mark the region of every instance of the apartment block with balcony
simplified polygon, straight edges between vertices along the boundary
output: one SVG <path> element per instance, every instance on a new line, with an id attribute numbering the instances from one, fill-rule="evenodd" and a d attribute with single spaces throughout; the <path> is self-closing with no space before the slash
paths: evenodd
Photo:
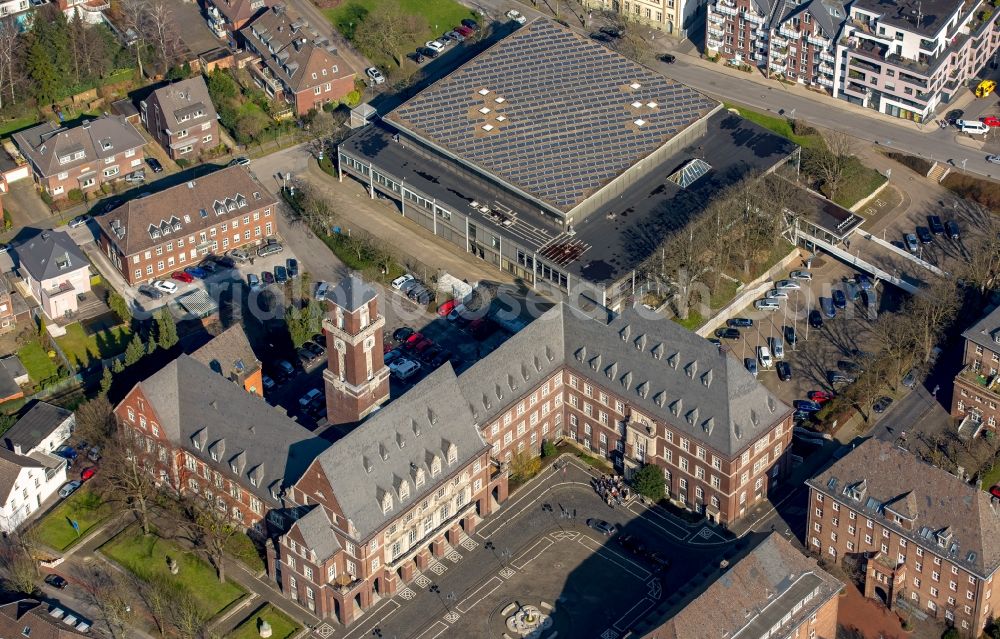
<path id="1" fill-rule="evenodd" d="M 276 199 L 243 166 L 232 166 L 142 198 L 130 200 L 95 219 L 100 229 L 99 245 L 110 261 L 130 285 L 169 277 L 172 272 L 197 263 L 211 252 L 219 254 L 235 248 L 259 244 L 277 232 Z"/>
<path id="2" fill-rule="evenodd" d="M 872 0 L 856 0 L 850 7 L 848 19 L 837 46 L 838 70 L 834 87 L 835 96 L 889 115 L 921 122 L 930 118 L 954 97 L 984 66 L 1000 45 L 1000 35 L 995 28 L 999 14 L 984 0 L 905 0 L 891 4 Z"/>
<path id="3" fill-rule="evenodd" d="M 217 114 L 202 75 L 192 77 L 158 89 L 139 103 L 140 119 L 145 127 L 175 161 L 182 158 L 194 161 L 202 151 L 214 148 L 221 144 Z"/>
<path id="4" fill-rule="evenodd" d="M 118 116 L 103 116 L 70 128 L 48 122 L 14 134 L 13 139 L 20 152 L 29 162 L 37 182 L 54 198 L 64 197 L 74 189 L 86 192 L 94 191 L 105 183 L 121 179 L 128 173 L 142 165 L 145 140 L 132 124 Z"/>
<path id="5" fill-rule="evenodd" d="M 343 100 L 354 88 L 355 75 L 336 52 L 336 48 L 309 26 L 305 19 L 291 16 L 282 4 L 262 13 L 240 31 L 248 50 L 260 57 L 247 67 L 254 80 L 270 97 L 285 100 L 299 116 L 307 114 L 310 109 L 318 109 L 327 103 Z"/>
<path id="6" fill-rule="evenodd" d="M 995 430 L 1000 419 L 1000 338 L 1000 308 L 996 308 L 963 333 L 964 349 L 962 361 L 963 367 L 954 379 L 951 415 L 962 420 L 959 431 L 964 435 L 975 436 L 984 428 Z"/>
<path id="7" fill-rule="evenodd" d="M 770 74 L 831 93 L 834 84 L 836 51 L 835 43 L 846 15 L 845 5 L 837 0 L 810 0 L 801 4 L 786 0 L 778 8 L 772 21 L 770 33 L 768 70 Z"/>
<path id="8" fill-rule="evenodd" d="M 895 611 L 929 617 L 955 627 L 964 636 L 979 636 L 993 615 L 991 594 L 1000 563 L 1000 506 L 988 493 L 939 468 L 930 465 L 889 442 L 869 439 L 807 483 L 810 490 L 805 544 L 809 550 L 831 562 L 841 562 L 864 575 L 864 596 L 877 599 Z"/>
<path id="9" fill-rule="evenodd" d="M 716 55 L 730 64 L 739 65 L 743 64 L 760 67 L 768 67 L 768 43 L 770 36 L 770 26 L 779 3 L 771 0 L 715 0 L 706 6 L 706 49 L 709 54 Z M 770 65 L 773 71 L 781 73 L 785 71 L 785 66 L 779 61 L 775 61 Z"/>

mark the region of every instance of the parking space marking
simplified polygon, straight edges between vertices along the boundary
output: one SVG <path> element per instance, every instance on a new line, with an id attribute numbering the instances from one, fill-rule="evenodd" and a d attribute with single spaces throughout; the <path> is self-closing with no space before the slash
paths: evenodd
<path id="1" fill-rule="evenodd" d="M 370 625 L 362 621 L 362 626 L 347 635 L 345 639 L 352 637 L 358 639 L 370 635 L 373 629 L 377 627 L 403 606 L 393 599 L 387 599 L 367 614 L 367 621 L 375 621 Z M 392 606 L 392 608 L 379 617 L 377 613 L 388 606 Z M 359 634 L 354 634 L 360 632 Z"/>
<path id="2" fill-rule="evenodd" d="M 601 639 L 617 639 L 619 635 L 617 632 L 609 628 L 604 631 L 601 635 Z"/>
<path id="3" fill-rule="evenodd" d="M 444 618 L 448 623 L 453 624 L 457 622 L 460 617 L 457 613 L 453 611 L 449 611 L 444 617 Z"/>
<path id="4" fill-rule="evenodd" d="M 500 576 L 505 579 L 509 579 L 515 575 L 515 571 L 510 568 L 506 567 L 499 572 Z"/>
<path id="5" fill-rule="evenodd" d="M 422 588 L 426 588 L 431 583 L 431 579 L 424 574 L 420 574 L 415 578 L 415 582 L 418 587 Z"/>
<path id="6" fill-rule="evenodd" d="M 445 623 L 441 621 L 435 621 L 429 628 L 415 638 L 416 639 L 435 639 L 440 636 L 449 629 L 449 626 Z"/>
<path id="7" fill-rule="evenodd" d="M 650 577 L 651 572 L 644 568 L 627 557 L 610 548 L 604 546 L 590 537 L 583 535 L 577 541 L 596 555 L 600 556 L 614 563 L 640 580 L 644 581 Z"/>
<path id="8" fill-rule="evenodd" d="M 577 485 L 584 486 L 590 489 L 590 484 L 588 483 L 573 481 L 561 482 L 547 487 L 539 494 L 532 497 L 532 493 L 540 486 L 545 486 L 545 483 L 540 483 L 522 497 L 511 504 L 508 505 L 504 508 L 509 515 L 506 519 L 495 519 L 479 526 L 476 532 L 482 539 L 487 539 L 528 510 L 538 507 L 536 502 L 544 495 L 553 489 L 561 486 L 572 485 Z M 525 500 L 530 498 L 530 503 L 515 512 L 510 511 L 516 506 Z M 495 528 L 491 529 L 490 524 L 496 524 Z"/>
<path id="9" fill-rule="evenodd" d="M 468 612 L 479 603 L 489 596 L 503 585 L 504 581 L 497 576 L 492 577 L 455 606 L 456 609 L 463 614 Z M 480 595 L 480 592 L 489 587 L 489 590 Z"/>
<path id="10" fill-rule="evenodd" d="M 614 624 L 613 628 L 623 632 L 630 627 L 652 607 L 654 602 L 649 599 L 644 597 L 630 609 Z"/>
<path id="11" fill-rule="evenodd" d="M 643 508 L 639 506 L 639 502 L 634 502 L 628 505 L 628 510 L 635 515 L 640 516 L 651 515 L 661 520 L 663 524 L 647 519 L 647 523 L 658 528 L 667 534 L 679 541 L 685 541 L 689 537 L 691 533 L 672 521 L 666 516 L 660 513 L 654 508 Z M 675 531 L 681 531 L 680 534 Z"/>
<path id="12" fill-rule="evenodd" d="M 511 562 L 511 565 L 518 569 L 524 569 L 528 564 L 539 556 L 555 542 L 547 538 L 543 538 L 539 540 L 517 558 Z M 543 544 L 545 545 L 535 553 L 536 547 Z M 531 556 L 527 557 L 530 553 L 534 553 Z"/>

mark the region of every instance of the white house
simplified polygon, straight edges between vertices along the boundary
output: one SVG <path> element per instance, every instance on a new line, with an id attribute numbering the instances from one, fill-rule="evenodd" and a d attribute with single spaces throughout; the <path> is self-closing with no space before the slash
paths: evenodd
<path id="1" fill-rule="evenodd" d="M 15 530 L 35 512 L 66 481 L 67 463 L 59 457 L 43 453 L 35 453 L 30 456 L 16 454 L 4 448 L 0 448 L 0 497 L 2 501 L 0 508 L 0 531 L 11 532 Z"/>
<path id="2" fill-rule="evenodd" d="M 68 410 L 43 401 L 36 401 L 3 436 L 2 442 L 4 447 L 18 455 L 29 455 L 36 452 L 43 453 L 52 453 L 69 439 L 75 427 L 76 422 L 74 413 Z"/>
<path id="3" fill-rule="evenodd" d="M 75 312 L 78 307 L 78 295 L 90 292 L 90 264 L 72 238 L 66 232 L 46 230 L 15 246 L 19 272 L 32 296 L 36 299 L 47 316 L 53 320 Z"/>

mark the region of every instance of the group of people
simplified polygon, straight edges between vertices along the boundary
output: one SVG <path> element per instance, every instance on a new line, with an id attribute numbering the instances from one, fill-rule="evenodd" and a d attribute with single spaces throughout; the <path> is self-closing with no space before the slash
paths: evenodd
<path id="1" fill-rule="evenodd" d="M 604 499 L 608 506 L 614 508 L 615 505 L 623 505 L 630 497 L 630 489 L 625 485 L 622 477 L 617 475 L 607 474 L 600 477 L 592 479 L 592 484 L 599 495 Z"/>

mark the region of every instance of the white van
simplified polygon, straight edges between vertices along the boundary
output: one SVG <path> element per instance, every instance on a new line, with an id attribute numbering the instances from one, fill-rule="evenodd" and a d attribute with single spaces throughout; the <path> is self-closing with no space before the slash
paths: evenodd
<path id="1" fill-rule="evenodd" d="M 961 132 L 972 134 L 986 134 L 989 130 L 989 126 L 980 121 L 974 120 L 957 120 L 956 124 Z"/>

